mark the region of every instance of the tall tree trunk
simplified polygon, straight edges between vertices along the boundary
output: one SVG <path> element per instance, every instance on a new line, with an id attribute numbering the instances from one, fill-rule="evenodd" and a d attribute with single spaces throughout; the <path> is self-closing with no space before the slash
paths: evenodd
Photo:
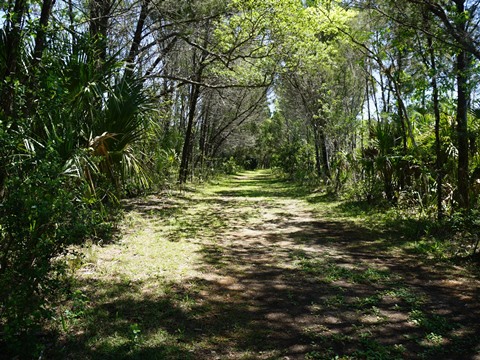
<path id="1" fill-rule="evenodd" d="M 314 133 L 315 153 L 315 166 L 318 177 L 322 177 L 323 173 L 322 171 L 322 167 L 321 152 L 319 135 L 315 125 L 314 124 L 313 135 Z"/>
<path id="2" fill-rule="evenodd" d="M 46 35 L 51 13 L 55 0 L 44 0 L 42 4 L 41 13 L 35 38 L 35 43 L 33 55 L 30 66 L 32 70 L 28 76 L 26 81 L 31 92 L 34 95 L 38 88 L 39 78 L 40 74 L 36 70 L 41 62 L 43 53 L 45 48 Z M 27 105 L 25 113 L 29 115 L 36 111 L 36 105 L 35 96 L 30 95 L 27 99 Z M 38 134 L 44 132 L 44 124 L 33 124 L 34 133 Z"/>
<path id="3" fill-rule="evenodd" d="M 207 50 L 202 50 L 200 56 L 195 50 L 193 53 L 192 60 L 192 64 L 194 71 L 193 76 L 193 80 L 191 84 L 188 101 L 189 100 L 187 125 L 185 135 L 182 151 L 181 160 L 179 171 L 179 183 L 184 184 L 187 180 L 190 162 L 193 150 L 193 129 L 195 120 L 195 116 L 202 86 L 201 83 L 203 76 L 203 72 L 206 66 L 207 66 L 206 61 L 208 54 Z M 207 49 L 208 45 L 210 32 L 210 23 L 207 22 L 204 32 L 203 45 L 202 43 L 203 49 Z"/>
<path id="4" fill-rule="evenodd" d="M 436 179 L 437 187 L 436 185 L 437 205 L 437 217 L 440 222 L 444 218 L 443 208 L 443 161 L 442 146 L 440 134 L 440 112 L 439 93 L 437 81 L 437 71 L 435 53 L 432 36 L 428 36 L 427 40 L 428 44 L 430 59 L 430 65 L 433 73 L 431 81 L 433 100 L 433 104 L 435 119 L 435 140 L 436 162 Z"/>
<path id="5" fill-rule="evenodd" d="M 331 175 L 328 156 L 325 133 L 321 124 L 315 123 L 313 127 L 314 133 L 315 146 L 316 162 L 316 167 L 318 174 L 326 179 L 331 179 Z"/>
<path id="6" fill-rule="evenodd" d="M 326 137 L 324 132 L 322 128 L 319 135 L 321 148 L 322 163 L 324 172 L 327 179 L 331 179 L 331 174 L 329 161 L 326 141 Z"/>
<path id="7" fill-rule="evenodd" d="M 210 100 L 207 100 L 205 106 L 200 129 L 200 133 L 199 146 L 200 155 L 199 159 L 201 172 L 203 173 L 205 169 L 205 162 L 207 155 L 207 142 L 208 124 L 210 116 Z"/>
<path id="8" fill-rule="evenodd" d="M 125 71 L 125 76 L 127 77 L 131 75 L 133 71 L 134 67 L 134 62 L 136 58 L 139 53 L 140 45 L 142 39 L 142 35 L 144 30 L 145 23 L 149 10 L 150 0 L 144 0 L 142 4 L 134 35 L 130 49 L 128 54 L 125 60 L 127 67 Z"/>
<path id="9" fill-rule="evenodd" d="M 365 95 L 367 110 L 368 121 L 367 126 L 368 124 L 368 128 L 370 131 L 372 119 L 371 115 L 370 98 L 370 91 L 369 87 L 370 79 L 370 75 L 367 68 L 366 72 L 366 76 L 365 91 Z M 363 138 L 362 140 L 362 150 L 363 148 Z M 373 88 L 372 91 L 373 93 Z"/>
<path id="10" fill-rule="evenodd" d="M 92 61 L 96 63 L 97 70 L 101 68 L 105 62 L 107 57 L 107 41 L 109 22 L 111 7 L 112 7 L 111 0 L 90 0 L 90 35 L 94 44 L 95 53 L 92 56 Z"/>
<path id="11" fill-rule="evenodd" d="M 467 55 L 465 51 L 461 51 L 457 56 L 457 111 L 456 118 L 457 126 L 456 128 L 458 140 L 458 181 L 457 188 L 458 194 L 458 203 L 460 209 L 468 209 L 469 205 L 469 183 L 468 132 L 468 122 L 467 118 L 468 110 L 468 94 L 467 87 L 468 81 L 466 73 L 468 69 L 467 60 Z"/>
<path id="12" fill-rule="evenodd" d="M 456 63 L 457 91 L 457 99 L 456 128 L 458 140 L 458 181 L 457 185 L 458 203 L 460 209 L 469 209 L 469 157 L 468 150 L 469 146 L 468 131 L 468 119 L 467 119 L 469 99 L 468 82 L 469 58 L 468 53 L 463 49 L 458 52 Z M 465 1 L 456 1 L 458 14 L 463 14 L 465 10 Z M 466 21 L 462 20 L 456 25 L 458 31 L 466 31 Z"/>
<path id="13" fill-rule="evenodd" d="M 189 109 L 188 114 L 187 125 L 184 142 L 179 172 L 179 183 L 184 184 L 187 180 L 191 154 L 192 154 L 193 140 L 193 128 L 195 117 L 196 110 L 199 97 L 200 93 L 200 85 L 196 84 L 191 85 L 189 100 Z M 199 79 L 200 75 L 196 77 Z"/>
<path id="14" fill-rule="evenodd" d="M 393 93 L 397 102 L 398 112 L 400 119 L 403 133 L 402 135 L 404 144 L 404 150 L 408 149 L 407 148 L 407 139 L 408 137 L 415 148 L 417 145 L 413 134 L 413 130 L 411 122 L 408 116 L 407 109 L 404 102 L 402 98 L 402 93 L 401 86 L 399 82 L 390 72 L 391 71 L 386 71 L 389 82 L 392 88 Z M 399 62 L 399 71 L 401 71 L 401 63 Z"/>
<path id="15" fill-rule="evenodd" d="M 76 22 L 75 19 L 73 0 L 67 0 L 68 10 L 69 25 L 68 27 L 71 38 L 71 52 L 74 59 L 78 52 L 77 39 L 77 35 L 75 29 Z"/>
<path id="16" fill-rule="evenodd" d="M 47 29 L 51 13 L 55 0 L 44 0 L 42 6 L 41 14 L 35 40 L 34 54 L 32 62 L 32 67 L 34 67 L 40 62 L 45 46 L 46 31 Z"/>

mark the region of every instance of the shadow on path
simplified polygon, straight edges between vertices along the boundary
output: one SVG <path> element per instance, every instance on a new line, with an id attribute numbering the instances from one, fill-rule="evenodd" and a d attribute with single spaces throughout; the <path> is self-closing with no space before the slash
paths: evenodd
<path id="1" fill-rule="evenodd" d="M 298 197 L 306 194 L 293 186 L 263 173 L 238 176 L 231 181 L 231 189 L 221 188 L 210 195 L 182 205 L 183 209 L 203 203 L 196 213 L 199 228 L 223 221 L 214 234 L 207 239 L 196 239 L 201 245 L 202 262 L 197 265 L 200 274 L 183 284 L 167 284 L 170 291 L 161 295 L 145 292 L 146 282 L 128 283 L 117 282 L 82 284 L 96 289 L 92 297 L 101 297 L 100 292 L 111 289 L 110 301 L 94 307 L 95 321 L 111 322 L 112 326 L 99 332 L 94 323 L 73 341 L 78 350 L 88 358 L 183 359 L 330 359 L 340 356 L 362 359 L 480 359 L 479 325 L 480 311 L 478 281 L 462 269 L 443 264 L 426 264 L 399 251 L 392 251 L 392 244 L 407 240 L 398 238 L 398 233 L 369 230 L 353 223 L 318 219 Z M 122 333 L 126 338 L 131 328 L 127 325 L 139 323 L 144 341 L 141 345 L 132 340 L 118 345 L 92 348 L 87 345 L 90 337 L 108 337 Z M 142 205 L 144 214 L 166 216 L 182 212 L 174 203 L 167 209 L 147 203 Z M 256 211 L 254 221 L 240 211 L 246 200 Z M 141 299 L 127 293 L 145 291 Z"/>

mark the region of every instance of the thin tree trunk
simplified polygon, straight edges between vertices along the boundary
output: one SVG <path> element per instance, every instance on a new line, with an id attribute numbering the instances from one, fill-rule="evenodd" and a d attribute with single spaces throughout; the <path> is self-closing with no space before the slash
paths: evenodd
<path id="1" fill-rule="evenodd" d="M 96 63 L 97 69 L 101 69 L 107 58 L 107 41 L 109 22 L 111 7 L 111 0 L 90 0 L 90 35 L 94 44 L 94 48 L 96 52 L 92 55 L 92 61 Z"/>
<path id="2" fill-rule="evenodd" d="M 319 134 L 320 143 L 323 169 L 326 177 L 329 179 L 331 178 L 331 174 L 328 156 L 328 153 L 326 143 L 326 137 L 324 132 L 322 128 Z"/>
<path id="3" fill-rule="evenodd" d="M 387 87 L 384 82 L 384 78 L 381 70 L 379 73 L 380 87 L 382 88 L 380 89 L 382 102 L 382 112 L 384 113 L 388 112 L 388 105 L 389 99 L 388 101 L 385 95 L 388 90 L 387 91 Z"/>
<path id="4" fill-rule="evenodd" d="M 314 132 L 313 130 L 314 135 L 315 151 L 315 158 L 316 160 L 315 165 L 318 177 L 322 177 L 323 173 L 322 172 L 322 163 L 321 156 L 320 141 L 316 126 L 314 126 Z"/>
<path id="5" fill-rule="evenodd" d="M 467 118 L 468 110 L 467 78 L 465 73 L 468 69 L 467 60 L 467 55 L 465 51 L 461 51 L 457 56 L 457 111 L 456 118 L 457 126 L 456 128 L 458 140 L 458 190 L 458 201 L 460 209 L 468 209 L 469 205 L 469 169 L 468 146 L 468 122 Z"/>
<path id="6" fill-rule="evenodd" d="M 469 165 L 468 150 L 469 146 L 468 137 L 468 121 L 467 117 L 468 113 L 468 72 L 469 68 L 468 59 L 469 56 L 465 50 L 460 50 L 457 56 L 456 66 L 457 78 L 457 101 L 456 128 L 458 140 L 458 184 L 457 182 L 458 204 L 460 209 L 469 209 Z M 456 1 L 458 14 L 463 14 L 465 10 L 465 1 Z M 465 19 L 457 24 L 458 31 L 466 31 Z"/>
<path id="7" fill-rule="evenodd" d="M 188 114 L 187 125 L 182 153 L 180 168 L 179 173 L 179 183 L 183 184 L 187 181 L 190 158 L 192 153 L 193 139 L 193 127 L 195 118 L 195 114 L 198 101 L 200 93 L 200 85 L 196 84 L 192 84 L 191 87 L 189 99 L 189 110 Z"/>
<path id="8" fill-rule="evenodd" d="M 44 0 L 42 6 L 41 14 L 38 27 L 37 33 L 35 38 L 34 57 L 33 55 L 32 67 L 34 67 L 40 62 L 45 46 L 46 31 L 47 29 L 51 13 L 55 0 Z"/>
<path id="9" fill-rule="evenodd" d="M 440 222 L 444 217 L 443 208 L 443 167 L 443 161 L 442 146 L 440 134 L 440 122 L 441 118 L 440 114 L 439 95 L 437 80 L 437 70 L 435 56 L 435 51 L 433 45 L 433 40 L 431 36 L 427 38 L 430 57 L 430 64 L 433 74 L 431 81 L 433 100 L 433 105 L 435 117 L 435 139 L 436 161 L 436 179 L 437 187 L 436 185 L 437 203 L 437 218 Z"/>
<path id="10" fill-rule="evenodd" d="M 208 100 L 205 106 L 205 110 L 202 119 L 202 121 L 200 129 L 200 137 L 199 141 L 200 153 L 200 160 L 199 158 L 201 172 L 203 173 L 205 169 L 205 161 L 206 157 L 207 145 L 206 147 L 207 139 L 208 123 L 210 115 L 210 101 Z"/>
<path id="11" fill-rule="evenodd" d="M 191 85 L 189 96 L 189 101 L 187 125 L 181 158 L 179 173 L 179 183 L 183 184 L 187 181 L 189 170 L 189 166 L 193 151 L 193 130 L 195 119 L 195 115 L 201 91 L 201 83 L 204 69 L 207 66 L 206 61 L 208 54 L 206 50 L 202 50 L 199 58 L 195 50 L 193 53 L 192 62 L 194 71 L 193 82 Z M 206 49 L 209 41 L 210 27 L 208 22 L 205 29 L 203 44 L 203 48 Z"/>
<path id="12" fill-rule="evenodd" d="M 74 58 L 78 52 L 77 39 L 75 27 L 76 24 L 73 4 L 73 0 L 67 0 L 68 4 L 68 9 L 69 27 L 69 31 L 72 38 L 72 43 L 71 48 L 73 56 Z"/>
<path id="13" fill-rule="evenodd" d="M 33 53 L 33 57 L 30 64 L 32 70 L 26 78 L 25 81 L 31 92 L 34 95 L 38 88 L 38 80 L 40 75 L 38 71 L 35 71 L 41 62 L 45 47 L 46 35 L 51 13 L 55 0 L 43 0 L 41 13 L 35 38 L 35 44 Z M 27 102 L 25 113 L 28 116 L 36 111 L 36 107 L 35 96 L 30 95 L 26 100 Z M 44 133 L 43 124 L 33 124 L 33 132 L 36 134 Z"/>
<path id="14" fill-rule="evenodd" d="M 365 90 L 366 92 L 366 96 L 365 94 L 367 108 L 368 122 L 368 128 L 370 131 L 371 125 L 371 114 L 370 101 L 370 97 L 369 82 L 370 82 L 368 73 L 367 71 L 366 80 L 366 86 Z M 363 150 L 363 146 L 362 144 L 362 148 Z"/>
<path id="15" fill-rule="evenodd" d="M 397 101 L 398 111 L 402 127 L 403 133 L 404 150 L 408 149 L 407 148 L 407 137 L 409 138 L 415 148 L 417 145 L 413 133 L 412 125 L 408 116 L 407 109 L 403 100 L 401 92 L 400 85 L 392 75 L 388 74 L 387 76 L 390 83 L 393 84 L 393 90 L 395 97 Z"/>
<path id="16" fill-rule="evenodd" d="M 142 34 L 144 30 L 145 23 L 149 10 L 150 0 L 144 0 L 142 4 L 134 35 L 130 49 L 128 54 L 125 60 L 127 67 L 125 73 L 126 78 L 131 75 L 133 71 L 134 67 L 134 62 L 136 58 L 139 53 L 140 45 L 142 38 Z"/>

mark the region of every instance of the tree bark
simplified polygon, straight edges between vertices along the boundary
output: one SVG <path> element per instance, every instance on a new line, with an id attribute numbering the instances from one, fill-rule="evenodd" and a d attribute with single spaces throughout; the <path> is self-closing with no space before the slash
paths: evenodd
<path id="1" fill-rule="evenodd" d="M 105 62 L 107 57 L 107 41 L 109 22 L 111 7 L 111 0 L 90 0 L 90 35 L 94 44 L 95 53 L 92 56 L 92 61 L 96 62 L 97 68 L 101 68 Z"/>
<path id="2" fill-rule="evenodd" d="M 38 26 L 38 28 L 35 40 L 34 54 L 32 64 L 34 68 L 40 61 L 45 47 L 46 32 L 51 13 L 55 0 L 44 0 L 42 6 L 41 14 Z"/>
<path id="3" fill-rule="evenodd" d="M 200 93 L 200 85 L 196 84 L 191 84 L 191 88 L 189 98 L 189 110 L 188 114 L 187 125 L 182 153 L 180 168 L 179 173 L 179 183 L 183 184 L 187 181 L 189 164 L 192 151 L 193 141 L 193 128 L 195 117 L 196 109 Z"/>
<path id="4" fill-rule="evenodd" d="M 437 210 L 437 218 L 440 222 L 444 217 L 443 208 L 443 163 L 442 144 L 440 134 L 440 123 L 441 119 L 440 110 L 439 93 L 437 81 L 437 69 L 435 55 L 435 50 L 433 44 L 433 38 L 429 35 L 427 39 L 430 58 L 430 64 L 432 72 L 433 72 L 431 81 L 433 101 L 433 106 L 435 118 L 435 133 L 436 171 L 436 180 Z"/>
<path id="5" fill-rule="evenodd" d="M 321 150 L 322 162 L 324 172 L 327 179 L 331 179 L 331 174 L 329 161 L 326 141 L 326 137 L 324 132 L 322 128 L 319 135 L 320 139 Z"/>
<path id="6" fill-rule="evenodd" d="M 468 90 L 467 92 L 468 79 L 466 73 L 468 69 L 466 52 L 462 50 L 457 56 L 457 98 L 456 129 L 458 140 L 458 182 L 457 186 L 458 196 L 458 204 L 460 209 L 468 209 L 469 205 L 469 169 L 468 146 L 468 122 L 467 118 L 468 110 Z"/>
<path id="7" fill-rule="evenodd" d="M 136 58 L 139 53 L 140 45 L 142 39 L 142 35 L 144 30 L 145 23 L 149 10 L 150 0 L 144 0 L 142 4 L 134 35 L 130 49 L 128 54 L 125 60 L 126 64 L 125 76 L 129 77 L 132 73 L 134 68 L 134 62 Z"/>
<path id="8" fill-rule="evenodd" d="M 6 40 L 6 55 L 3 74 L 0 74 L 0 111 L 2 111 L 5 118 L 11 118 L 14 114 L 14 104 L 15 92 L 14 88 L 11 84 L 12 81 L 7 79 L 18 78 L 18 74 L 17 73 L 20 54 L 20 45 L 23 19 L 27 8 L 27 4 L 26 0 L 16 0 L 13 9 L 13 13 L 9 11 L 5 34 Z M 12 118 L 13 127 L 16 127 L 16 121 Z"/>
<path id="9" fill-rule="evenodd" d="M 458 205 L 460 209 L 464 210 L 469 208 L 469 157 L 468 150 L 469 146 L 468 131 L 468 118 L 467 120 L 469 99 L 468 82 L 469 58 L 467 51 L 461 49 L 457 55 L 456 64 L 457 90 L 457 100 L 456 127 L 458 146 L 458 169 L 457 173 L 458 179 L 457 187 L 458 201 Z M 465 10 L 465 1 L 456 1 L 457 9 L 457 14 L 462 14 Z M 462 20 L 456 25 L 458 31 L 466 31 L 466 21 Z"/>
<path id="10" fill-rule="evenodd" d="M 322 170 L 322 165 L 320 143 L 320 141 L 317 130 L 315 125 L 314 124 L 313 129 L 315 148 L 315 160 L 316 158 L 315 164 L 317 175 L 320 179 L 323 175 Z"/>

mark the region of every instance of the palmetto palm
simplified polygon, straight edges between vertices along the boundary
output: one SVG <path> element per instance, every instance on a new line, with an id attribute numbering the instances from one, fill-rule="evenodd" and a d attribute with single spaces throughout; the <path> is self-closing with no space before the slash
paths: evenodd
<path id="1" fill-rule="evenodd" d="M 92 127 L 92 133 L 95 137 L 90 139 L 89 145 L 97 156 L 102 156 L 101 168 L 104 173 L 109 175 L 112 181 L 118 187 L 128 179 L 133 179 L 146 186 L 148 180 L 140 162 L 135 153 L 133 146 L 140 141 L 145 133 L 147 125 L 146 116 L 152 109 L 152 103 L 144 93 L 141 80 L 122 77 L 111 87 L 99 117 Z"/>
<path id="2" fill-rule="evenodd" d="M 95 191 L 98 180 L 102 177 L 108 179 L 118 191 L 126 181 L 133 181 L 143 186 L 147 185 L 148 179 L 133 147 L 142 139 L 148 125 L 148 115 L 153 108 L 152 102 L 143 90 L 142 81 L 132 76 L 128 77 L 122 76 L 120 64 L 112 59 L 103 64 L 101 71 L 88 61 L 86 54 L 79 54 L 60 64 L 57 73 L 60 78 L 59 83 L 64 90 L 58 95 L 57 103 L 63 102 L 63 106 L 51 107 L 47 106 L 41 111 L 38 121 L 42 124 L 43 128 L 40 134 L 33 134 L 33 137 L 41 137 L 41 143 L 53 144 L 65 162 L 65 174 L 81 177 L 89 182 L 91 189 Z"/>

